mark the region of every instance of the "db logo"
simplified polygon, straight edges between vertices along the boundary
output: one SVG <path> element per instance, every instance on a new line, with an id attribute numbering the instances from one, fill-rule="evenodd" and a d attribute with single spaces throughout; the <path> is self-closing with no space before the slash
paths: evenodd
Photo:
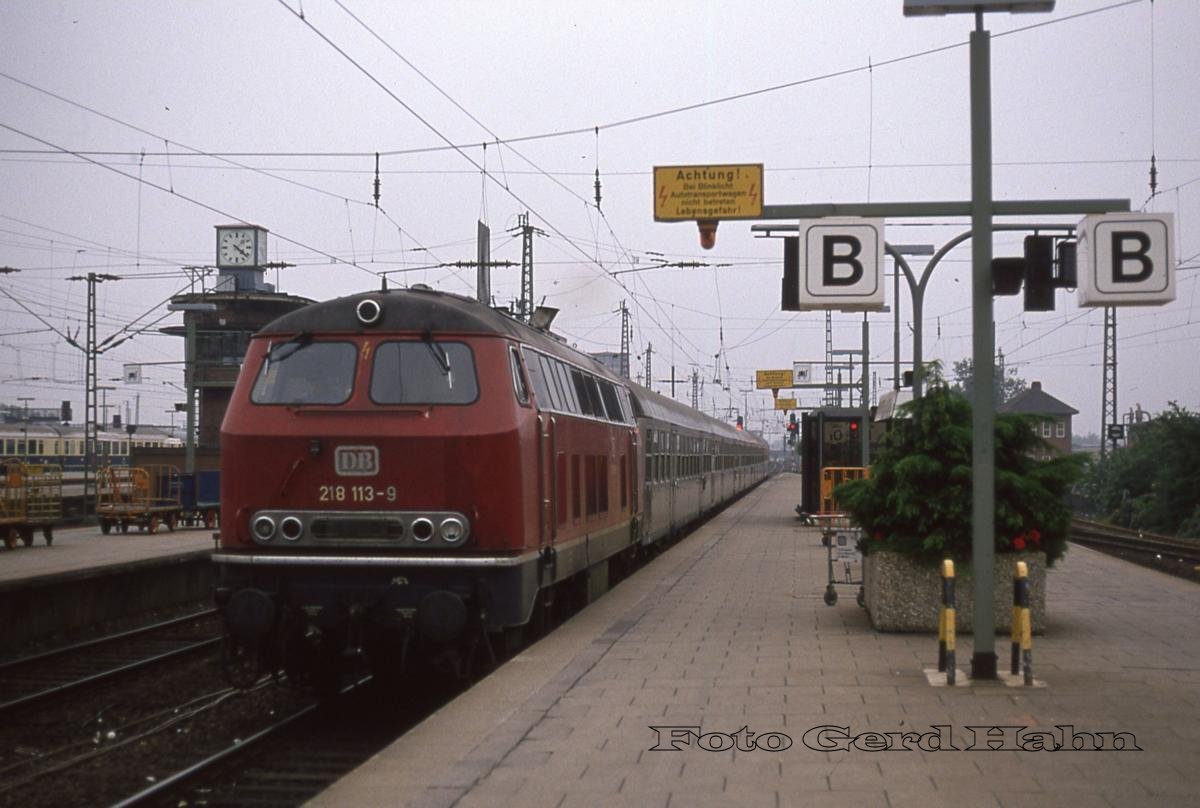
<path id="1" fill-rule="evenodd" d="M 379 454 L 376 446 L 338 446 L 334 452 L 335 472 L 340 476 L 375 476 L 379 470 Z"/>

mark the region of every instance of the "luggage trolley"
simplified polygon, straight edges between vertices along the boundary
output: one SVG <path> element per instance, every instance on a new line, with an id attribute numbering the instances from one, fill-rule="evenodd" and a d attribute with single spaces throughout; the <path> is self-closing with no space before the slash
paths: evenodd
<path id="1" fill-rule="evenodd" d="M 865 605 L 865 597 L 862 574 L 862 554 L 859 548 L 863 529 L 850 526 L 848 517 L 826 519 L 822 525 L 822 539 L 827 549 L 827 564 L 828 578 L 823 600 L 827 606 L 834 606 L 838 599 L 836 586 L 857 586 L 856 602 L 861 607 Z M 856 563 L 858 568 L 858 580 L 853 577 L 853 567 Z M 839 570 L 842 574 L 839 581 L 837 574 Z M 835 571 L 835 562 L 841 567 Z"/>
<path id="2" fill-rule="evenodd" d="M 165 465 L 150 465 L 142 467 L 103 467 L 97 477 L 97 513 L 102 534 L 108 535 L 115 528 L 126 534 L 132 524 L 152 534 L 163 524 L 173 531 L 178 524 L 181 510 L 180 497 L 180 476 L 177 467 Z"/>
<path id="3" fill-rule="evenodd" d="M 47 546 L 53 542 L 53 527 L 62 519 L 62 471 L 58 465 L 28 464 L 16 459 L 0 460 L 0 534 L 7 549 L 15 549 L 19 540 L 27 547 L 33 544 L 35 530 L 41 530 Z"/>

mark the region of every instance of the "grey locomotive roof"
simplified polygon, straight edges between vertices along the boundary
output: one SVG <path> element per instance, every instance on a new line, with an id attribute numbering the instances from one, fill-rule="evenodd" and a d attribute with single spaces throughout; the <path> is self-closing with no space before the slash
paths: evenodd
<path id="1" fill-rule="evenodd" d="M 430 332 L 469 334 L 497 334 L 509 337 L 614 381 L 621 380 L 601 363 L 586 354 L 571 348 L 556 336 L 534 328 L 506 314 L 484 305 L 474 299 L 425 287 L 362 293 L 317 303 L 279 317 L 261 329 L 259 335 L 283 334 L 290 335 L 304 332 L 349 333 L 365 334 L 374 331 L 419 333 Z M 380 320 L 369 326 L 360 323 L 356 314 L 356 306 L 365 299 L 375 300 L 381 307 Z"/>
<path id="2" fill-rule="evenodd" d="M 317 303 L 283 315 L 262 328 L 258 335 L 292 335 L 305 332 L 319 333 L 422 332 L 501 334 L 555 356 L 629 388 L 637 415 L 673 421 L 701 431 L 715 432 L 748 444 L 760 444 L 760 440 L 727 424 L 613 374 L 611 370 L 595 359 L 570 347 L 553 335 L 539 330 L 467 297 L 426 288 L 416 288 L 362 293 Z M 355 308 L 363 299 L 373 299 L 380 305 L 381 315 L 377 323 L 367 326 L 358 321 Z"/>
<path id="3" fill-rule="evenodd" d="M 316 303 L 281 316 L 261 329 L 260 334 L 315 332 L 366 333 L 372 331 L 445 331 L 463 333 L 501 333 L 516 337 L 532 329 L 470 298 L 430 289 L 413 288 L 363 293 Z M 375 300 L 381 307 L 381 318 L 371 326 L 363 325 L 356 316 L 356 306 L 365 299 Z"/>

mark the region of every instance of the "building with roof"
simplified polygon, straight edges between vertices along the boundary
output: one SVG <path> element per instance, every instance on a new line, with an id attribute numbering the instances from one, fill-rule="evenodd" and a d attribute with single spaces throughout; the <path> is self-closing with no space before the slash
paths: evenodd
<path id="1" fill-rule="evenodd" d="M 1079 411 L 1044 391 L 1040 381 L 1034 381 L 1029 388 L 1016 395 L 998 408 L 1000 412 L 1020 413 L 1038 416 L 1039 420 L 1036 427 L 1040 436 L 1048 443 L 1050 448 L 1036 452 L 1037 459 L 1047 459 L 1072 453 L 1072 419 Z"/>

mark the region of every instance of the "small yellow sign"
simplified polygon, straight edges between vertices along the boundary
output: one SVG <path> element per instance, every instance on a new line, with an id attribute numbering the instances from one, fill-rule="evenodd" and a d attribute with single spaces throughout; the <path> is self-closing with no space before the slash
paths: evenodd
<path id="1" fill-rule="evenodd" d="M 784 389 L 793 387 L 793 372 L 790 368 L 785 370 L 760 370 L 756 371 L 756 389 Z"/>
<path id="2" fill-rule="evenodd" d="M 797 399 L 793 398 L 777 398 L 775 401 L 775 410 L 781 410 L 785 411 L 795 409 L 797 408 Z"/>
<path id="3" fill-rule="evenodd" d="M 763 164 L 732 164 L 728 165 L 661 166 L 654 167 L 654 217 L 656 221 L 677 221 L 713 219 L 761 218 L 763 209 Z"/>

